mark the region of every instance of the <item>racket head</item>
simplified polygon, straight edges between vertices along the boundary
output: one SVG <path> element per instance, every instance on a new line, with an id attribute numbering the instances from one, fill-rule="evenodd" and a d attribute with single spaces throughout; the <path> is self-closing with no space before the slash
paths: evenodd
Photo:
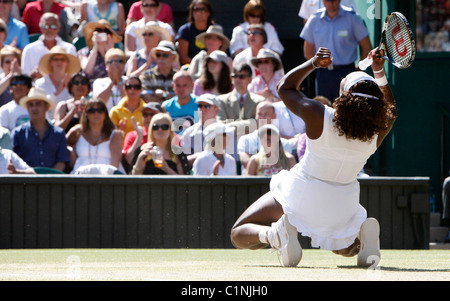
<path id="1" fill-rule="evenodd" d="M 383 30 L 382 35 L 382 43 L 390 62 L 398 68 L 403 69 L 408 68 L 413 62 L 415 60 L 416 50 L 415 40 L 409 23 L 405 17 L 400 12 L 393 12 L 387 17 L 385 22 L 386 30 Z"/>

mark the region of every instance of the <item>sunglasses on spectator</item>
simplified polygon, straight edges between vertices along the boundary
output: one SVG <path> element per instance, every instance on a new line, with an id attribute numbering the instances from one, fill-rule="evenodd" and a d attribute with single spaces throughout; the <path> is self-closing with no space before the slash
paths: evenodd
<path id="1" fill-rule="evenodd" d="M 25 80 L 13 80 L 10 82 L 10 86 L 15 86 L 20 85 L 18 84 L 25 86 L 23 85 L 28 85 L 28 82 Z"/>
<path id="2" fill-rule="evenodd" d="M 98 108 L 91 108 L 87 110 L 88 115 L 89 114 L 100 113 L 104 113 L 105 111 L 105 109 L 100 107 L 96 107 Z"/>
<path id="3" fill-rule="evenodd" d="M 74 85 L 89 85 L 89 80 L 85 79 L 81 80 L 75 80 L 71 83 Z"/>
<path id="4" fill-rule="evenodd" d="M 232 74 L 232 78 L 244 79 L 250 77 L 249 75 L 243 74 Z"/>
<path id="5" fill-rule="evenodd" d="M 124 60 L 120 59 L 113 59 L 111 60 L 110 60 L 106 63 L 111 64 L 115 63 L 124 64 Z"/>
<path id="6" fill-rule="evenodd" d="M 0 28 L 0 32 L 6 32 L 6 29 L 2 27 Z M 1 3 L 1 2 L 0 1 L 0 3 Z"/>
<path id="7" fill-rule="evenodd" d="M 145 7 L 149 7 L 154 8 L 158 7 L 158 4 L 154 3 L 146 3 L 142 2 L 142 6 Z"/>
<path id="8" fill-rule="evenodd" d="M 53 30 L 58 29 L 58 25 L 53 25 L 55 24 L 49 25 L 46 24 L 42 26 L 42 29 L 47 30 L 47 29 L 51 29 Z"/>
<path id="9" fill-rule="evenodd" d="M 199 8 L 193 8 L 193 11 L 196 12 L 206 12 L 207 10 L 207 8 L 203 7 Z"/>
<path id="10" fill-rule="evenodd" d="M 248 14 L 248 17 L 255 18 L 261 18 L 262 16 L 262 15 Z"/>
<path id="11" fill-rule="evenodd" d="M 111 34 L 110 30 L 109 30 L 106 28 L 98 28 L 94 30 L 99 33 L 104 33 Z"/>
<path id="12" fill-rule="evenodd" d="M 143 35 L 141 36 L 146 37 L 147 36 L 151 37 L 155 35 L 155 33 L 153 32 L 147 32 L 149 33 L 145 32 L 141 34 Z"/>
<path id="13" fill-rule="evenodd" d="M 250 31 L 246 33 L 249 35 L 262 35 L 264 34 L 260 31 Z"/>
<path id="14" fill-rule="evenodd" d="M 159 58 L 164 57 L 162 58 L 167 58 L 171 55 L 167 53 L 156 53 L 156 57 Z"/>
<path id="15" fill-rule="evenodd" d="M 211 108 L 211 105 L 209 104 L 198 104 L 198 108 L 200 109 L 203 108 L 207 109 Z"/>
<path id="16" fill-rule="evenodd" d="M 260 64 L 267 64 L 271 63 L 271 60 L 269 59 L 264 59 L 266 60 L 261 60 L 257 61 L 258 66 Z"/>
<path id="17" fill-rule="evenodd" d="M 140 84 L 126 84 L 125 87 L 125 89 L 130 90 L 130 89 L 139 90 L 142 88 Z"/>
<path id="18" fill-rule="evenodd" d="M 10 3 L 11 2 L 12 4 L 13 0 L 0 0 L 0 3 Z"/>
<path id="19" fill-rule="evenodd" d="M 51 58 L 51 61 L 67 61 L 67 58 L 63 57 L 58 57 L 54 58 Z"/>
<path id="20" fill-rule="evenodd" d="M 167 124 L 163 124 L 161 125 L 157 124 L 153 124 L 152 129 L 153 130 L 157 130 L 161 129 L 165 131 L 165 130 L 169 130 L 170 128 L 171 127 Z"/>

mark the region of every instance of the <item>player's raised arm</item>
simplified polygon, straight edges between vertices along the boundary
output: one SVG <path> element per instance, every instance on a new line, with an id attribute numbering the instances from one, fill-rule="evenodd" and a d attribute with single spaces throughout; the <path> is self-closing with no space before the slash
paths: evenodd
<path id="1" fill-rule="evenodd" d="M 321 103 L 310 99 L 300 92 L 300 85 L 311 72 L 318 68 L 326 68 L 332 63 L 332 59 L 330 50 L 326 48 L 320 48 L 314 57 L 287 73 L 280 81 L 278 85 L 278 93 L 281 99 L 292 112 L 300 117 L 304 120 L 306 128 L 306 132 L 309 138 L 313 139 L 317 138 L 321 135 L 323 126 L 323 112 L 324 108 Z"/>
<path id="2" fill-rule="evenodd" d="M 378 85 L 384 96 L 384 101 L 391 106 L 391 115 L 388 122 L 389 123 L 385 130 L 381 131 L 378 136 L 377 148 L 379 147 L 384 139 L 390 131 L 396 119 L 396 103 L 385 74 L 383 67 L 385 60 L 384 56 L 386 52 L 382 49 L 374 49 L 369 53 L 368 58 L 372 63 L 372 69 L 374 73 L 374 77 Z"/>

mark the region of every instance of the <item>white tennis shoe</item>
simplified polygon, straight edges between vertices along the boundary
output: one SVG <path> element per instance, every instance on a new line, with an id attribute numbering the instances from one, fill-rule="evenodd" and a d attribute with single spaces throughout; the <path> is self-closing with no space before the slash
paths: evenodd
<path id="1" fill-rule="evenodd" d="M 300 261 L 302 257 L 302 249 L 300 244 L 298 240 L 298 233 L 297 229 L 290 224 L 286 215 L 283 215 L 278 221 L 272 224 L 271 228 L 268 232 L 268 240 L 272 248 L 276 250 L 281 256 L 281 264 L 286 267 L 293 267 L 297 266 Z"/>
<path id="2" fill-rule="evenodd" d="M 361 226 L 360 235 L 360 239 L 361 245 L 360 250 L 357 257 L 357 265 L 360 267 L 373 267 L 377 266 L 381 258 L 379 241 L 380 227 L 378 221 L 374 218 L 367 218 Z"/>

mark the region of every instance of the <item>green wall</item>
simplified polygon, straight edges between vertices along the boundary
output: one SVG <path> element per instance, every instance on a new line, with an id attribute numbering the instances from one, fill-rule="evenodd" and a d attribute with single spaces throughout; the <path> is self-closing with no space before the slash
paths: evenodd
<path id="1" fill-rule="evenodd" d="M 449 129 L 450 85 L 450 53 L 417 53 L 415 61 L 411 67 L 403 70 L 397 69 L 386 63 L 385 68 L 397 102 L 398 110 L 398 118 L 391 133 L 377 152 L 370 160 L 377 175 L 394 176 L 430 176 L 430 185 L 436 197 L 437 204 L 436 209 L 442 209 L 441 192 L 443 179 L 449 175 L 450 166 Z M 368 4 L 364 1 L 357 1 L 359 10 L 368 27 L 374 47 L 378 46 L 382 24 L 388 12 L 398 11 L 404 14 L 410 22 L 415 32 L 415 1 L 396 1 L 382 0 L 381 5 L 381 19 L 369 19 L 366 12 L 372 4 Z"/>
<path id="2" fill-rule="evenodd" d="M 11 176 L 0 176 L 0 249 L 90 248 L 232 248 L 230 233 L 232 226 L 246 208 L 269 190 L 270 177 L 242 177 L 144 176 L 119 175 L 96 177 L 83 177 L 72 175 L 39 175 Z M 429 249 L 429 237 L 428 178 L 394 178 L 373 177 L 361 179 L 361 204 L 367 211 L 368 215 L 377 219 L 381 225 L 380 244 L 383 249 Z M 310 248 L 310 238 L 299 237 L 303 248 Z"/>

